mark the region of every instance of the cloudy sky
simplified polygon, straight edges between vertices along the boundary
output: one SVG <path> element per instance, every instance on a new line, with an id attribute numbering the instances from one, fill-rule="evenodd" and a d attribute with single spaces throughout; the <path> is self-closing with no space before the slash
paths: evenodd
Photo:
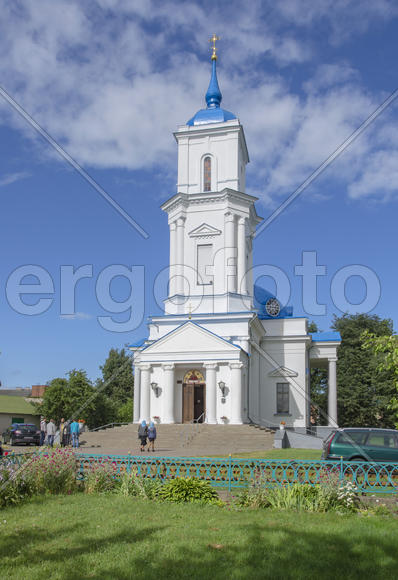
<path id="1" fill-rule="evenodd" d="M 2 241 L 0 323 L 0 381 L 10 387 L 44 382 L 73 368 L 85 368 L 94 379 L 110 347 L 122 346 L 146 335 L 145 316 L 161 312 L 152 294 L 153 279 L 168 264 L 167 222 L 158 205 L 175 193 L 176 147 L 172 132 L 202 107 L 210 73 L 208 37 L 215 31 L 219 36 L 219 79 L 225 108 L 235 113 L 244 126 L 251 162 L 247 169 L 247 191 L 259 198 L 258 213 L 267 218 L 398 86 L 396 55 L 397 4 L 393 1 L 289 0 L 275 2 L 103 0 L 89 1 L 18 0 L 4 4 L 0 24 L 0 86 L 150 234 L 146 240 L 103 200 L 5 100 L 0 98 L 0 236 Z M 308 315 L 326 331 L 334 314 L 342 314 L 331 298 L 330 283 L 337 271 L 354 263 L 371 269 L 380 280 L 381 298 L 371 312 L 398 320 L 395 298 L 396 268 L 395 251 L 398 174 L 397 98 L 311 186 L 256 239 L 255 263 L 276 265 L 288 275 L 292 291 L 290 301 L 297 315 L 304 315 L 301 278 L 294 273 L 305 251 L 317 252 L 318 263 L 327 267 L 319 282 L 319 302 L 325 304 L 324 316 Z M 96 318 L 104 314 L 96 299 L 95 286 L 100 271 L 112 264 L 145 267 L 145 289 L 138 283 L 133 291 L 137 297 L 135 329 L 121 334 L 105 330 Z M 31 317 L 14 311 L 6 295 L 6 283 L 13 270 L 30 263 L 46 269 L 54 280 L 54 298 L 46 313 Z M 84 266 L 93 266 L 93 276 L 78 283 L 76 315 L 60 315 L 60 265 Z M 364 297 L 364 282 L 352 276 L 345 287 L 349 301 L 360 305 Z M 116 280 L 113 287 L 114 299 L 125 300 L 130 288 L 126 280 Z M 138 294 L 145 292 L 145 303 L 142 307 Z"/>

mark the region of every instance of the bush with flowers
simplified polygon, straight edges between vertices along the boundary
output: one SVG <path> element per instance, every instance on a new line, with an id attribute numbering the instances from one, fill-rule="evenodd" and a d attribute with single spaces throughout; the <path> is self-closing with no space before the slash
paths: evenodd
<path id="1" fill-rule="evenodd" d="M 30 484 L 36 494 L 44 494 L 48 493 L 53 494 L 69 494 L 77 490 L 78 485 L 77 476 L 77 465 L 73 450 L 60 448 L 36 454 L 22 466 L 18 473 L 18 477 L 24 477 Z"/>
<path id="2" fill-rule="evenodd" d="M 84 485 L 84 491 L 89 494 L 109 492 L 115 489 L 117 478 L 116 466 L 110 462 L 106 461 L 92 464 L 85 468 Z"/>

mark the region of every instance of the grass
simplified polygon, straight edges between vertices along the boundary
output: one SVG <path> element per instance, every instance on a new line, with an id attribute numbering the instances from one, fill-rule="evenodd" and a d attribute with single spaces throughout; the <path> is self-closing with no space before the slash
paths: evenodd
<path id="1" fill-rule="evenodd" d="M 116 496 L 86 496 L 78 494 L 69 497 L 61 496 L 34 500 L 27 504 L 2 510 L 0 514 L 0 577 L 10 580 L 18 579 L 40 580 L 44 578 L 74 580 L 83 578 L 127 580 L 131 578 L 147 580 L 169 578 L 212 579 L 315 578 L 393 578 L 398 576 L 398 519 L 392 517 L 278 512 L 265 510 L 230 511 L 210 506 L 160 504 Z"/>
<path id="2" fill-rule="evenodd" d="M 232 457 L 237 458 L 247 458 L 270 459 L 294 460 L 298 460 L 300 459 L 305 460 L 320 459 L 322 451 L 321 450 L 307 449 L 298 449 L 288 448 L 286 449 L 273 449 L 262 451 L 232 454 Z M 229 457 L 227 455 L 223 457 Z"/>

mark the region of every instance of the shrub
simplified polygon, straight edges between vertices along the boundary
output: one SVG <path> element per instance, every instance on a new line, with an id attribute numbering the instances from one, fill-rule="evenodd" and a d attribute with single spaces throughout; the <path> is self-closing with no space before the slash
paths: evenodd
<path id="1" fill-rule="evenodd" d="M 162 482 L 158 479 L 144 478 L 136 474 L 125 472 L 117 482 L 115 492 L 121 495 L 139 497 L 152 500 L 157 498 L 162 487 Z"/>
<path id="2" fill-rule="evenodd" d="M 168 481 L 162 485 L 158 495 L 160 500 L 161 499 L 165 501 L 180 502 L 199 502 L 211 504 L 222 504 L 219 499 L 217 493 L 208 482 L 195 478 L 177 478 Z"/>
<path id="3" fill-rule="evenodd" d="M 19 503 L 33 494 L 33 490 L 25 478 L 18 476 L 19 467 L 10 463 L 10 462 L 5 461 L 0 464 L 0 508 Z"/>
<path id="4" fill-rule="evenodd" d="M 85 469 L 84 488 L 85 493 L 92 494 L 112 491 L 116 485 L 116 468 L 112 463 L 106 462 L 102 462 L 100 463 L 94 463 Z"/>
<path id="5" fill-rule="evenodd" d="M 22 469 L 18 473 L 18 477 L 23 477 L 33 489 L 34 493 L 41 494 L 49 493 L 52 494 L 71 493 L 77 490 L 77 466 L 74 454 L 71 450 L 65 449 L 56 449 L 35 455 L 23 465 Z"/>

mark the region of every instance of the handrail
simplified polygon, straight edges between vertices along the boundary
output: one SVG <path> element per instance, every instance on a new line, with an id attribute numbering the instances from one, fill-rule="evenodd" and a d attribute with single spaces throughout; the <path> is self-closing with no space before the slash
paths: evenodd
<path id="1" fill-rule="evenodd" d="M 199 433 L 199 426 L 205 422 L 206 413 L 204 412 L 197 418 L 192 420 L 187 424 L 187 428 L 181 431 L 180 437 L 183 439 L 182 446 L 185 447 L 189 445 L 192 441 Z"/>
<path id="2" fill-rule="evenodd" d="M 89 430 L 89 432 L 93 432 L 109 428 L 112 428 L 116 426 L 128 425 L 132 423 L 130 422 L 114 422 L 94 428 Z"/>

